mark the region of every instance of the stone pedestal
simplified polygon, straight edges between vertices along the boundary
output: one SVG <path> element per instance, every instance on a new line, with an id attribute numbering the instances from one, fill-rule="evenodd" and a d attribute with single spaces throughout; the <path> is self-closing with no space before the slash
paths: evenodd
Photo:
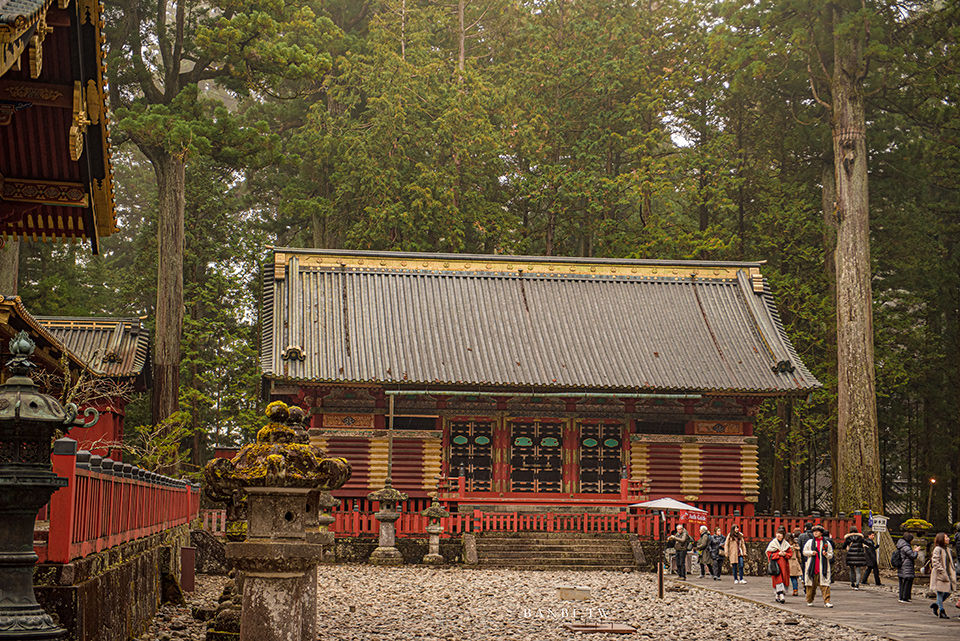
<path id="1" fill-rule="evenodd" d="M 443 530 L 442 526 L 437 523 L 428 525 L 425 529 L 429 536 L 428 547 L 428 553 L 423 558 L 424 563 L 430 565 L 442 565 L 445 561 L 444 557 L 440 554 L 439 547 L 439 536 Z"/>
<path id="2" fill-rule="evenodd" d="M 239 641 L 313 641 L 317 635 L 317 572 L 324 546 L 332 543 L 332 536 L 319 521 L 320 492 L 341 487 L 350 478 L 350 467 L 344 460 L 327 458 L 323 451 L 308 444 L 302 425 L 304 413 L 300 408 L 290 408 L 280 401 L 268 405 L 267 415 L 272 421 L 258 432 L 256 443 L 246 446 L 230 462 L 219 459 L 206 465 L 205 477 L 215 497 L 231 497 L 240 489 L 247 494 L 247 539 L 242 542 L 231 542 L 226 545 L 226 556 L 237 572 L 237 590 L 242 592 Z"/>
<path id="3" fill-rule="evenodd" d="M 396 547 L 396 536 L 395 523 L 401 515 L 396 509 L 398 503 L 406 500 L 408 496 L 392 487 L 392 479 L 388 477 L 385 481 L 384 487 L 368 494 L 368 499 L 379 503 L 380 509 L 375 515 L 380 525 L 378 546 L 370 556 L 370 563 L 377 565 L 403 565 L 402 555 Z"/>
<path id="4" fill-rule="evenodd" d="M 443 528 L 440 524 L 440 519 L 449 517 L 450 513 L 442 508 L 439 504 L 435 495 L 433 495 L 431 505 L 427 508 L 421 511 L 421 515 L 431 520 L 426 528 L 429 538 L 428 547 L 428 554 L 423 557 L 423 563 L 431 565 L 439 565 L 444 563 L 445 559 L 440 553 L 439 546 L 439 536 L 442 532 Z"/>
<path id="5" fill-rule="evenodd" d="M 382 509 L 375 514 L 380 526 L 378 546 L 370 555 L 370 563 L 377 565 L 402 565 L 404 561 L 402 555 L 396 547 L 396 537 L 395 522 L 400 518 L 400 512 Z"/>
<path id="6" fill-rule="evenodd" d="M 317 577 L 317 566 L 323 546 L 302 541 L 249 541 L 241 543 L 228 543 L 226 547 L 227 556 L 243 577 L 242 614 L 240 629 L 240 641 L 300 641 L 306 639 L 316 639 Z"/>

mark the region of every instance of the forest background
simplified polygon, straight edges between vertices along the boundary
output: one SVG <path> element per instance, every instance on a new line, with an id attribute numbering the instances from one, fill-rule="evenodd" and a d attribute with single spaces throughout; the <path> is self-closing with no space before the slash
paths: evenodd
<path id="1" fill-rule="evenodd" d="M 190 471 L 204 462 L 214 445 L 240 443 L 259 422 L 258 327 L 259 275 L 267 245 L 420 251 L 714 260 L 767 260 L 765 270 L 792 342 L 825 387 L 803 402 L 766 404 L 758 423 L 763 467 L 760 509 L 795 513 L 832 508 L 831 476 L 836 473 L 836 332 L 833 254 L 836 219 L 829 97 L 834 44 L 846 37 L 860 37 L 870 64 L 864 75 L 869 173 L 877 396 L 883 497 L 888 512 L 924 516 L 930 477 L 935 479 L 932 518 L 941 523 L 960 514 L 960 7 L 954 0 L 929 2 L 787 0 L 539 1 L 497 0 L 105 0 L 119 234 L 103 239 L 100 257 L 79 246 L 25 243 L 20 256 L 20 295 L 35 314 L 142 316 L 155 323 L 158 283 L 180 268 L 158 264 L 158 212 L 179 196 L 183 205 L 183 323 L 179 370 L 179 410 L 173 415 Z M 128 408 L 132 439 L 152 431 L 150 398 L 140 397 Z"/>

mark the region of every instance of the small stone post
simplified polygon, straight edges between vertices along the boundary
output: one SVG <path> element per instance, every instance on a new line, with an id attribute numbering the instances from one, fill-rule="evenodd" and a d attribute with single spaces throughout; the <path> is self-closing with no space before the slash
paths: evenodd
<path id="1" fill-rule="evenodd" d="M 375 515 L 380 525 L 378 547 L 370 554 L 370 563 L 377 565 L 403 565 L 403 558 L 396 546 L 396 535 L 395 522 L 399 519 L 400 513 L 395 509 L 398 502 L 406 500 L 408 496 L 392 487 L 392 479 L 387 477 L 383 488 L 369 494 L 367 499 L 380 502 L 380 509 Z"/>
<path id="2" fill-rule="evenodd" d="M 267 416 L 272 421 L 258 432 L 256 443 L 244 447 L 233 460 L 215 459 L 205 469 L 206 481 L 218 496 L 229 496 L 234 488 L 240 487 L 247 493 L 247 539 L 242 542 L 229 542 L 226 546 L 226 555 L 242 578 L 242 604 L 240 622 L 240 641 L 296 641 L 316 639 L 317 566 L 324 547 L 307 536 L 307 525 L 317 523 L 317 500 L 311 500 L 318 488 L 333 489 L 341 487 L 350 477 L 350 466 L 344 459 L 325 458 L 323 451 L 306 443 L 306 434 L 285 423 L 289 417 L 289 408 L 281 401 L 268 405 Z"/>
<path id="3" fill-rule="evenodd" d="M 424 556 L 423 563 L 430 565 L 442 565 L 445 561 L 444 557 L 441 555 L 439 547 L 439 537 L 443 530 L 440 519 L 449 517 L 450 513 L 441 507 L 437 500 L 436 494 L 434 495 L 430 506 L 421 511 L 421 515 L 428 518 L 430 522 L 425 528 L 429 536 L 429 544 L 428 554 Z"/>

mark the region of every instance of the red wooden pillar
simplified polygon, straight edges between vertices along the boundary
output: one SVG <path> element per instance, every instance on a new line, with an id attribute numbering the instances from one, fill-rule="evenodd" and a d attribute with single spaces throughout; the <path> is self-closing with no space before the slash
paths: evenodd
<path id="1" fill-rule="evenodd" d="M 561 491 L 573 494 L 579 491 L 579 428 L 574 417 L 567 419 L 563 428 L 562 439 L 562 474 Z"/>
<path id="2" fill-rule="evenodd" d="M 53 472 L 67 481 L 67 486 L 57 490 L 50 499 L 50 511 L 47 561 L 66 563 L 71 560 L 71 547 L 74 529 L 76 496 L 77 492 L 76 460 L 77 442 L 66 437 L 55 441 L 51 459 Z"/>
<path id="3" fill-rule="evenodd" d="M 510 491 L 510 427 L 505 417 L 501 416 L 496 419 L 493 427 L 492 476 L 492 490 L 501 493 Z"/>

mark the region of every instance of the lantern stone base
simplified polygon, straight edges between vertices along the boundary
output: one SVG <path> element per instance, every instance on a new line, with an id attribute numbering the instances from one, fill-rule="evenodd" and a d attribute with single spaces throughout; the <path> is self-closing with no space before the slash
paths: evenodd
<path id="1" fill-rule="evenodd" d="M 371 554 L 369 558 L 369 563 L 376 565 L 387 566 L 398 566 L 404 564 L 404 560 L 402 555 L 398 549 L 394 547 L 377 547 Z"/>
<path id="2" fill-rule="evenodd" d="M 242 618 L 240 628 L 240 641 L 297 641 L 316 638 L 317 566 L 323 546 L 298 541 L 255 540 L 241 543 L 229 543 L 226 547 L 226 555 L 243 578 Z"/>

